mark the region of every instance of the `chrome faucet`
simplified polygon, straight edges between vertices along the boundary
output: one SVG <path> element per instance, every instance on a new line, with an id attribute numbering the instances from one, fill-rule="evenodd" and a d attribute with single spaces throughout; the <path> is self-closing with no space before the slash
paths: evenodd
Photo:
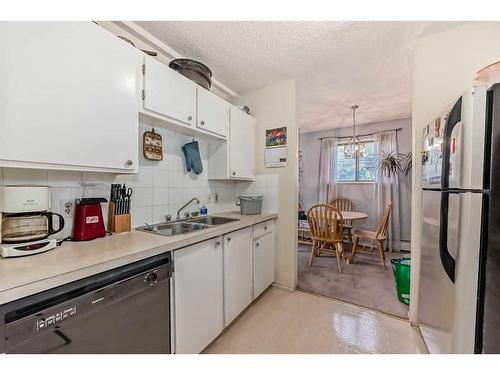
<path id="1" fill-rule="evenodd" d="M 177 215 L 176 218 L 178 221 L 181 217 L 180 216 L 180 212 L 190 204 L 194 201 L 199 205 L 200 202 L 198 198 L 197 197 L 193 197 L 184 205 L 177 211 Z"/>

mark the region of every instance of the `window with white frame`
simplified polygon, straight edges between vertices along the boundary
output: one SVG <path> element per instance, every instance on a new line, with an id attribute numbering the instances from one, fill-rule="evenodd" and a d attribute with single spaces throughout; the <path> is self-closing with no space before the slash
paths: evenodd
<path id="1" fill-rule="evenodd" d="M 361 158 L 358 157 L 346 159 L 344 156 L 344 149 L 346 145 L 345 143 L 337 143 L 337 150 L 335 170 L 335 176 L 336 182 L 370 182 L 374 181 L 375 175 L 376 159 L 375 149 L 373 140 L 365 140 L 365 155 Z"/>

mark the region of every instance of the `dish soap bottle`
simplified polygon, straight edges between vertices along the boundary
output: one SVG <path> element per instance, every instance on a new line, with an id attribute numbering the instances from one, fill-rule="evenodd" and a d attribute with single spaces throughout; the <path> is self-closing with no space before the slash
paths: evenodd
<path id="1" fill-rule="evenodd" d="M 200 215 L 205 216 L 208 214 L 208 210 L 204 204 L 200 209 Z"/>

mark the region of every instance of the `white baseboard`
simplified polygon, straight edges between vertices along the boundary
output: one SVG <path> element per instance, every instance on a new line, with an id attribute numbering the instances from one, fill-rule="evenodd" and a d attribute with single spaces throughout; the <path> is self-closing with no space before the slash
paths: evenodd
<path id="1" fill-rule="evenodd" d="M 411 251 L 411 241 L 409 240 L 401 240 L 401 250 L 404 251 Z"/>
<path id="2" fill-rule="evenodd" d="M 274 282 L 272 285 L 272 286 L 280 289 L 285 290 L 289 292 L 295 292 L 296 289 L 295 288 L 291 288 L 287 286 Z"/>

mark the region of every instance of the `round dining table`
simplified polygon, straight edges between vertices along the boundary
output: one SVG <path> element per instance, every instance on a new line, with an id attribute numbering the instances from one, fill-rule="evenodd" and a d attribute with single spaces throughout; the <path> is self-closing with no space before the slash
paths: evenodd
<path id="1" fill-rule="evenodd" d="M 298 228 L 299 236 L 298 242 L 304 244 L 311 244 L 313 241 L 306 239 L 306 235 L 310 236 L 310 232 L 309 223 L 305 220 L 299 220 L 299 224 Z M 368 215 L 362 212 L 352 211 L 341 211 L 341 214 L 344 221 L 353 221 L 368 218 Z"/>
<path id="2" fill-rule="evenodd" d="M 364 219 L 368 218 L 368 215 L 362 212 L 352 211 L 341 211 L 341 213 L 343 220 L 355 220 Z"/>

